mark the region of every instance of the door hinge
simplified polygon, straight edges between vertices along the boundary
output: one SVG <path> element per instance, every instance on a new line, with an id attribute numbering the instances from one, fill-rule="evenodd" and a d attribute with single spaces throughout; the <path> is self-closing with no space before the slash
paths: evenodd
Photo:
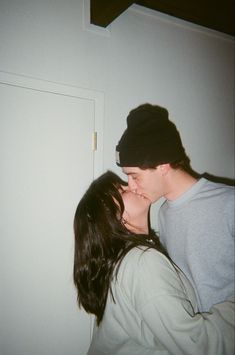
<path id="1" fill-rule="evenodd" d="M 92 147 L 93 151 L 96 151 L 97 149 L 97 132 L 93 132 L 92 135 Z"/>

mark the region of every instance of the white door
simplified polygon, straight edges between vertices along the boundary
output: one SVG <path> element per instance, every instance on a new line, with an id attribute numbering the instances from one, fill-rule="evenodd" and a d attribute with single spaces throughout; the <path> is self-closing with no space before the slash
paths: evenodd
<path id="1" fill-rule="evenodd" d="M 85 355 L 90 342 L 91 318 L 77 307 L 75 291 L 72 278 L 73 258 L 73 217 L 79 199 L 94 176 L 94 164 L 95 154 L 92 149 L 92 135 L 95 125 L 95 101 L 85 97 L 78 97 L 48 90 L 42 90 L 35 87 L 25 87 L 2 83 L 0 87 L 0 161 L 1 165 L 0 184 L 0 336 L 0 355 Z"/>

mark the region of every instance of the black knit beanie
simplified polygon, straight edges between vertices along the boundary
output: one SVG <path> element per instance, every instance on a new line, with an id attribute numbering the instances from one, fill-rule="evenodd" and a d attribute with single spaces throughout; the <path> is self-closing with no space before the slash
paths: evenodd
<path id="1" fill-rule="evenodd" d="M 124 132 L 116 148 L 116 162 L 118 166 L 125 167 L 140 167 L 146 165 L 157 165 L 166 163 L 170 163 L 186 157 L 179 134 L 174 123 L 169 120 L 168 115 L 168 111 L 164 108 L 156 105 L 144 104 L 129 112 L 127 119 L 127 128 Z"/>

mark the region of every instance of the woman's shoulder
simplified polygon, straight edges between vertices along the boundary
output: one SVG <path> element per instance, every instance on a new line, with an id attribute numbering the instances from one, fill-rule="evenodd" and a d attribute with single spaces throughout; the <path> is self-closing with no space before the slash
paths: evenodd
<path id="1" fill-rule="evenodd" d="M 121 288 L 129 292 L 132 298 L 134 293 L 140 294 L 144 293 L 143 297 L 146 300 L 152 297 L 162 297 L 171 295 L 185 298 L 187 294 L 189 298 L 195 301 L 195 295 L 191 285 L 184 275 L 165 255 L 153 248 L 140 247 L 131 249 L 122 261 L 118 274 L 118 283 Z"/>
<path id="2" fill-rule="evenodd" d="M 124 282 L 130 282 L 131 279 L 135 279 L 135 283 L 145 284 L 146 283 L 153 284 L 157 283 L 159 287 L 163 287 L 167 280 L 167 284 L 170 281 L 177 284 L 179 281 L 179 277 L 177 273 L 176 269 L 169 259 L 163 254 L 157 250 L 153 248 L 149 248 L 140 246 L 142 247 L 135 247 L 130 250 L 124 258 L 120 266 L 118 274 L 119 278 Z"/>
<path id="3" fill-rule="evenodd" d="M 152 266 L 156 267 L 157 266 L 164 266 L 168 268 L 172 268 L 173 266 L 170 260 L 161 252 L 153 248 L 151 248 L 143 246 L 138 246 L 140 247 L 135 247 L 130 250 L 125 257 L 123 261 L 123 265 L 127 264 L 126 265 L 130 266 L 132 264 L 136 267 L 144 267 L 145 264 L 147 264 L 148 268 Z"/>

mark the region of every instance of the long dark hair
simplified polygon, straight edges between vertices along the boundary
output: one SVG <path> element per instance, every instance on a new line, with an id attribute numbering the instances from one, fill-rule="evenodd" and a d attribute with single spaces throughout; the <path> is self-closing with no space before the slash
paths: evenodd
<path id="1" fill-rule="evenodd" d="M 111 288 L 111 281 L 113 276 L 114 268 L 119 266 L 122 260 L 129 250 L 134 247 L 143 246 L 156 249 L 166 255 L 166 253 L 154 231 L 150 229 L 149 234 L 137 234 L 129 231 L 125 226 L 122 220 L 122 215 L 124 211 L 124 206 L 120 190 L 122 186 L 127 185 L 121 178 L 111 171 L 108 171 L 93 181 L 79 203 L 77 207 L 74 219 L 75 248 L 74 255 L 74 264 L 73 277 L 77 292 L 78 305 L 83 307 L 85 311 L 96 316 L 97 324 L 101 321 L 104 313 L 108 292 Z"/>

